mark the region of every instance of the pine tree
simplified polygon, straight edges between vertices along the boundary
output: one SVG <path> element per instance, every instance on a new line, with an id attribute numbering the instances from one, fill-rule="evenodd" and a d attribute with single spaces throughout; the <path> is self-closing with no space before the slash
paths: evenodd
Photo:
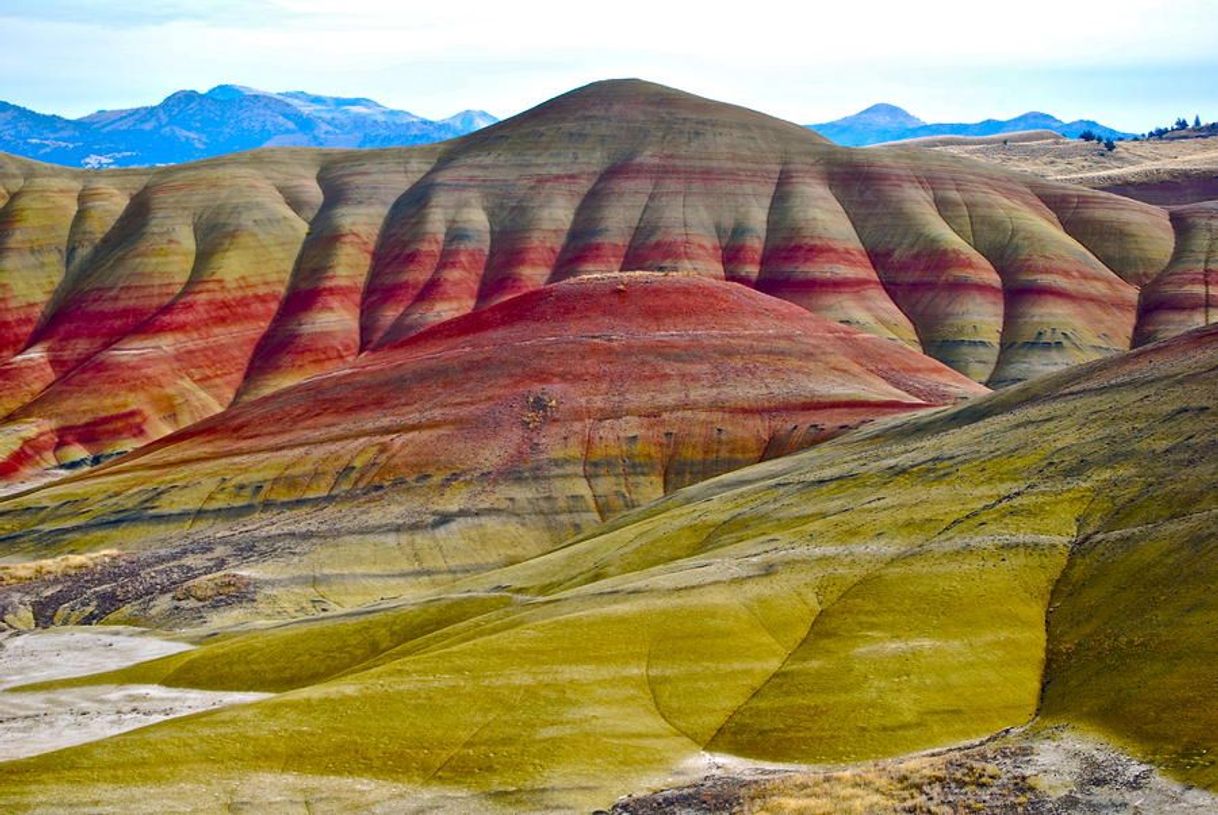
<path id="1" fill-rule="evenodd" d="M 1201 121 L 1199 115 L 1196 115 L 1195 117 L 1193 126 L 1196 128 L 1200 128 L 1201 126 Z"/>

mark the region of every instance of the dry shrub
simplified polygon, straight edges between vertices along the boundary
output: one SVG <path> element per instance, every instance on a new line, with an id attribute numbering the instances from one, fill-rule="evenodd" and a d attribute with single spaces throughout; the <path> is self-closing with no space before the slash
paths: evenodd
<path id="1" fill-rule="evenodd" d="M 212 602 L 216 600 L 246 595 L 252 591 L 253 582 L 249 577 L 234 573 L 221 573 L 203 577 L 178 587 L 173 594 L 174 601 Z"/>
<path id="2" fill-rule="evenodd" d="M 0 564 L 0 587 L 41 580 L 70 576 L 89 569 L 105 565 L 120 557 L 121 553 L 116 550 L 107 550 L 85 554 L 71 554 L 45 559 L 13 564 Z"/>
<path id="3" fill-rule="evenodd" d="M 981 811 L 988 808 L 983 790 L 996 784 L 1003 775 L 998 767 L 981 760 L 939 757 L 935 756 L 838 772 L 791 775 L 762 783 L 749 790 L 744 809 L 753 815 L 926 815 L 953 815 L 971 810 L 970 803 L 976 803 Z M 1003 795 L 1004 803 L 1012 797 Z M 980 800 L 966 801 L 973 796 Z"/>

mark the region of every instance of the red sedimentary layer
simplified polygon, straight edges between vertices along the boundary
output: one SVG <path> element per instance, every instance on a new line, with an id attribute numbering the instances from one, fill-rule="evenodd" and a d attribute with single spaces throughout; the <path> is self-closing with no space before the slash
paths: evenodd
<path id="1" fill-rule="evenodd" d="M 277 558 L 282 539 L 317 560 L 319 573 L 340 573 L 352 567 L 332 543 L 349 538 L 386 555 L 360 567 L 389 580 L 413 585 L 410 564 L 434 562 L 440 576 L 538 554 L 585 527 L 697 481 L 814 444 L 874 419 L 956 402 L 986 388 L 900 343 L 852 329 L 737 284 L 688 275 L 627 273 L 590 276 L 540 288 L 383 346 L 332 372 L 235 406 L 103 467 L 8 501 L 0 512 L 0 533 L 24 547 L 50 547 L 85 536 L 95 543 L 164 552 L 240 539 L 259 560 Z M 60 431 L 60 441 L 89 449 L 98 435 L 133 434 L 143 417 L 122 413 Z"/>
<path id="2" fill-rule="evenodd" d="M 1218 320 L 1218 201 L 1175 208 L 1170 215 L 1178 237 L 1173 255 L 1166 269 L 1142 289 L 1136 340 L 1138 345 L 1171 337 Z"/>
<path id="3" fill-rule="evenodd" d="M 1001 385 L 1128 348 L 1135 337 L 1157 337 L 1196 322 L 1197 307 L 1172 291 L 1197 288 L 1180 245 L 1206 242 L 1185 217 L 1112 195 L 1018 176 L 952 157 L 900 149 L 852 150 L 836 147 L 794 124 L 645 83 L 626 81 L 590 85 L 465 139 L 416 149 L 372 151 L 263 151 L 161 170 L 85 173 L 0 157 L 0 411 L 19 430 L 1 436 L 0 459 L 20 478 L 19 461 L 46 461 L 45 433 L 68 427 L 107 426 L 84 442 L 54 444 L 49 458 L 68 463 L 128 450 L 220 411 L 331 370 L 442 322 L 555 282 L 598 272 L 629 270 L 679 271 L 742 283 L 826 318 L 917 349 L 980 382 Z M 45 421 L 35 457 L 19 448 L 31 421 Z M 105 420 L 133 409 L 143 418 L 132 425 Z M 1158 279 L 1171 260 L 1172 278 Z"/>

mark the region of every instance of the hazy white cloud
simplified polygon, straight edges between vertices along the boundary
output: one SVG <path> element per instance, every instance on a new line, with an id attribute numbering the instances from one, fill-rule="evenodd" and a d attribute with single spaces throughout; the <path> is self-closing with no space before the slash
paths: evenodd
<path id="1" fill-rule="evenodd" d="M 1106 117 L 1125 127 L 1144 127 L 1178 110 L 1181 103 L 1218 109 L 1213 43 L 1218 3 L 1208 0 L 1073 3 L 1050 0 L 806 3 L 751 0 L 747 3 L 676 3 L 659 0 L 618 0 L 611 4 L 578 4 L 556 0 L 443 3 L 372 0 L 167 0 L 154 4 L 124 0 L 5 0 L 0 9 L 0 98 L 55 112 L 82 113 L 95 108 L 153 102 L 175 89 L 235 82 L 273 89 L 302 88 L 322 93 L 365 95 L 433 117 L 473 105 L 504 116 L 583 82 L 610 76 L 641 76 L 808 122 L 835 117 L 882 99 L 904 105 L 925 118 L 965 118 L 1014 114 L 1036 106 L 1064 116 Z M 1126 92 L 1110 86 L 1120 76 Z"/>

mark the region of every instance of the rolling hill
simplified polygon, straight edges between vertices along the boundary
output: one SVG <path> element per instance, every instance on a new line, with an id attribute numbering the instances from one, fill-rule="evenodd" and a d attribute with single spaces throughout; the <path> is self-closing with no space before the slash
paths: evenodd
<path id="1" fill-rule="evenodd" d="M 152 170 L 81 171 L 0 155 L 0 535 L 0 629 L 83 623 L 161 628 L 196 646 L 121 669 L 2 692 L 136 694 L 142 686 L 269 695 L 0 765 L 0 810 L 17 812 L 360 811 L 567 812 L 609 807 L 623 794 L 690 781 L 716 766 L 771 773 L 890 759 L 940 750 L 976 756 L 997 735 L 1044 745 L 1066 731 L 1208 791 L 1218 791 L 1213 527 L 1218 456 L 1213 206 L 1161 207 L 916 146 L 846 149 L 795 124 L 634 79 L 584 86 L 505 121 L 443 144 L 372 150 L 275 148 Z M 974 780 L 1003 776 L 969 759 Z M 943 775 L 933 756 L 916 772 Z"/>
<path id="2" fill-rule="evenodd" d="M 270 146 L 375 147 L 421 144 L 457 137 L 497 121 L 483 111 L 463 111 L 449 118 L 435 121 L 389 108 L 367 98 L 327 97 L 298 91 L 273 93 L 237 85 L 221 85 L 202 93 L 191 90 L 176 91 L 157 105 L 127 109 L 100 111 L 77 119 L 49 116 L 0 101 L 0 151 L 67 166 L 100 168 L 175 164 L 238 151 Z"/>
<path id="3" fill-rule="evenodd" d="M 463 139 L 412 149 L 365 151 L 267 150 L 163 169 L 90 173 L 0 157 L 0 386 L 0 478 L 15 486 L 104 461 L 226 409 L 338 367 L 435 324 L 553 282 L 592 273 L 625 270 L 680 271 L 743 284 L 829 319 L 917 350 L 994 388 L 1131 347 L 1140 325 L 1158 319 L 1138 292 L 1171 262 L 1176 232 L 1166 211 L 1122 198 L 1009 173 L 969 161 L 904 149 L 855 151 L 830 145 L 805 129 L 759 114 L 635 80 L 589 85 Z M 1172 318 L 1177 329 L 1207 322 L 1205 305 L 1188 304 Z"/>
<path id="4" fill-rule="evenodd" d="M 1212 417 L 1218 333 L 1212 326 L 1117 357 L 1009 388 L 949 410 L 890 422 L 675 492 L 532 560 L 456 582 L 431 597 L 223 637 L 203 648 L 68 684 L 134 682 L 278 693 L 255 704 L 173 721 L 78 748 L 5 765 L 0 800 L 17 812 L 45 800 L 88 804 L 98 811 L 142 811 L 151 792 L 158 807 L 292 805 L 303 800 L 342 809 L 404 801 L 442 811 L 585 811 L 670 775 L 708 751 L 766 762 L 843 763 L 965 742 L 1032 720 L 1036 728 L 1064 724 L 1106 737 L 1194 784 L 1218 788 L 1213 757 L 1218 723 L 1206 700 L 1215 680 L 1212 530 L 1217 435 Z"/>
<path id="5" fill-rule="evenodd" d="M 1204 130 L 1190 128 L 1158 138 L 1122 142 L 1111 152 L 1099 144 L 1064 139 L 1048 134 L 1025 134 L 1008 140 L 946 137 L 908 142 L 910 146 L 927 147 L 1059 181 L 1100 189 L 1161 206 L 1170 207 L 1218 200 L 1218 136 L 1204 134 Z"/>
<path id="6" fill-rule="evenodd" d="M 0 504 L 0 541 L 6 556 L 32 559 L 97 550 L 122 552 L 72 590 L 56 579 L 15 586 L 0 601 L 0 617 L 12 624 L 132 622 L 182 625 L 222 618 L 280 617 L 355 605 L 443 585 L 460 576 L 538 555 L 583 529 L 690 483 L 823 441 L 864 422 L 957 401 L 986 390 L 960 374 L 901 345 L 851 329 L 736 284 L 675 275 L 628 273 L 584 277 L 529 292 L 366 354 L 352 365 L 229 409 L 107 467 Z M 221 583 L 240 571 L 240 587 L 210 603 L 174 602 L 184 590 Z"/>

